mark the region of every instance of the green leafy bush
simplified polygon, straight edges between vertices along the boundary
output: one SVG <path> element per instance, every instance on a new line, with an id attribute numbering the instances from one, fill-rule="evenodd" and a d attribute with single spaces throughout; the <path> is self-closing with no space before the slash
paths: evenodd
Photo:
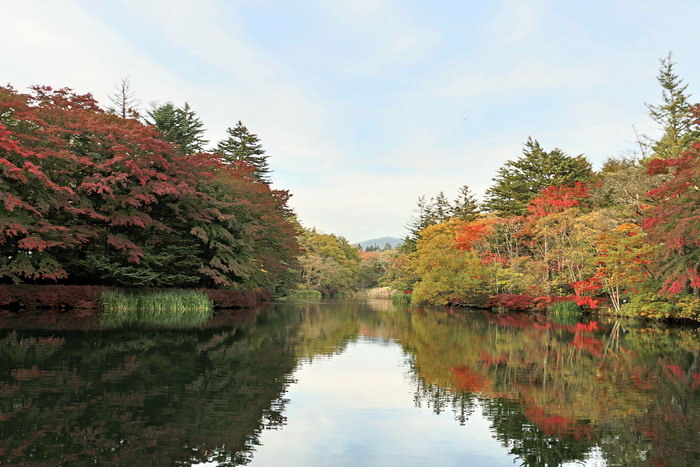
<path id="1" fill-rule="evenodd" d="M 398 292 L 400 293 L 395 293 L 391 298 L 393 304 L 398 305 L 410 305 L 412 302 L 412 295 L 409 293 L 402 293 Z"/>

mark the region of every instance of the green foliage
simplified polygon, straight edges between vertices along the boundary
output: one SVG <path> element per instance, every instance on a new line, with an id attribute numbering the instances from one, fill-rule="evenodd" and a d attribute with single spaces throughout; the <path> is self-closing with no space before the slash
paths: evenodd
<path id="1" fill-rule="evenodd" d="M 555 302 L 547 308 L 547 314 L 551 317 L 553 321 L 559 324 L 571 325 L 579 322 L 583 314 L 583 310 L 575 302 L 567 301 Z"/>
<path id="2" fill-rule="evenodd" d="M 326 294 L 350 289 L 354 287 L 358 279 L 361 260 L 358 248 L 349 244 L 345 238 L 330 234 L 322 234 L 312 230 L 306 230 L 299 238 L 301 244 L 305 250 L 305 254 L 299 258 L 302 271 L 302 287 L 308 289 L 319 290 Z"/>
<path id="3" fill-rule="evenodd" d="M 657 319 L 665 319 L 675 316 L 675 307 L 667 298 L 653 292 L 645 291 L 641 291 L 631 295 L 629 302 L 622 304 L 621 309 L 622 313 L 632 316 L 638 316 Z"/>
<path id="4" fill-rule="evenodd" d="M 253 176 L 256 181 L 269 183 L 269 177 L 270 169 L 267 160 L 268 159 L 257 135 L 250 132 L 239 120 L 234 128 L 227 128 L 228 137 L 218 143 L 216 152 L 224 163 L 233 164 L 246 163 L 253 169 Z"/>
<path id="5" fill-rule="evenodd" d="M 173 103 L 169 102 L 162 105 L 154 105 L 148 112 L 147 123 L 155 127 L 160 133 L 163 139 L 177 145 L 179 154 L 184 155 L 192 154 L 203 151 L 204 147 L 208 141 L 204 137 L 204 124 L 186 102 L 183 107 L 176 107 Z"/>
<path id="6" fill-rule="evenodd" d="M 317 301 L 320 301 L 322 297 L 322 293 L 317 290 L 288 290 L 287 293 L 287 298 L 291 300 Z"/>
<path id="7" fill-rule="evenodd" d="M 653 152 L 653 157 L 663 159 L 671 159 L 690 149 L 693 140 L 698 138 L 698 131 L 692 127 L 694 119 L 691 105 L 689 101 L 689 96 L 686 92 L 688 86 L 674 72 L 674 64 L 671 52 L 661 60 L 661 65 L 657 79 L 662 88 L 662 103 L 658 105 L 647 105 L 651 117 L 659 126 L 663 133 L 660 139 L 651 143 L 651 148 Z"/>
<path id="8" fill-rule="evenodd" d="M 412 294 L 408 293 L 399 292 L 397 293 L 396 293 L 391 296 L 391 300 L 394 305 L 410 305 L 412 302 Z"/>
<path id="9" fill-rule="evenodd" d="M 682 319 L 700 321 L 700 298 L 692 295 L 671 296 L 663 295 L 648 290 L 644 290 L 631 295 L 629 302 L 622 305 L 622 312 L 628 315 L 656 319 L 671 319 L 669 320 Z"/>
<path id="10" fill-rule="evenodd" d="M 498 212 L 504 215 L 522 215 L 526 213 L 528 203 L 544 189 L 550 186 L 566 185 L 571 186 L 580 181 L 584 182 L 590 179 L 592 175 L 590 162 L 582 155 L 574 157 L 566 155 L 563 151 L 557 148 L 547 153 L 538 142 L 530 137 L 524 146 L 522 158 L 509 161 L 498 170 L 498 174 L 494 180 L 494 185 L 487 190 L 485 206 L 491 211 Z"/>
<path id="11" fill-rule="evenodd" d="M 458 197 L 454 201 L 451 207 L 451 217 L 467 222 L 470 222 L 476 220 L 482 210 L 480 204 L 473 193 L 466 184 L 459 189 Z"/>
<path id="12" fill-rule="evenodd" d="M 172 291 L 141 294 L 119 291 L 104 291 L 101 297 L 103 312 L 100 317 L 101 324 L 108 327 L 117 327 L 141 325 L 159 326 L 173 328 L 184 328 L 201 326 L 212 316 L 213 303 L 203 292 L 174 290 Z"/>
<path id="13" fill-rule="evenodd" d="M 379 250 L 369 251 L 360 252 L 361 259 L 356 286 L 359 289 L 370 289 L 376 287 L 379 283 L 380 279 L 384 276 L 389 266 L 391 250 Z"/>
<path id="14" fill-rule="evenodd" d="M 486 286 L 485 277 L 485 267 L 475 251 L 465 251 L 457 248 L 456 236 L 458 230 L 463 224 L 458 221 L 450 221 L 425 228 L 421 233 L 421 237 L 418 241 L 417 248 L 410 258 L 409 266 L 421 279 L 414 285 L 412 300 L 415 304 L 426 304 L 439 305 L 467 303 L 472 296 L 483 291 Z"/>

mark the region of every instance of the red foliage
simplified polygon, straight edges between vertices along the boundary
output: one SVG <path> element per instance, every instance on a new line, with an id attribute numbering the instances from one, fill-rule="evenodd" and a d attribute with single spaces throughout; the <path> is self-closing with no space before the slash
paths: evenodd
<path id="1" fill-rule="evenodd" d="M 527 208 L 530 214 L 537 218 L 564 211 L 572 207 L 580 205 L 584 199 L 589 198 L 589 189 L 581 182 L 578 182 L 572 187 L 564 185 L 558 186 L 550 186 L 542 190 L 541 194 L 533 199 Z"/>
<path id="2" fill-rule="evenodd" d="M 522 311 L 529 309 L 533 306 L 535 300 L 531 296 L 515 294 L 498 294 L 488 298 L 485 306 L 491 308 L 498 307 L 511 310 Z"/>
<path id="3" fill-rule="evenodd" d="M 541 408 L 534 405 L 526 408 L 525 414 L 534 424 L 538 425 L 545 434 L 552 436 L 561 436 L 568 435 L 572 436 L 576 439 L 584 439 L 590 437 L 590 429 L 586 426 L 580 425 L 573 419 L 556 415 L 549 415 Z"/>
<path id="4" fill-rule="evenodd" d="M 199 241 L 202 251 L 202 284 L 208 280 L 223 284 L 249 279 L 256 274 L 271 277 L 294 262 L 297 247 L 295 225 L 289 221 L 288 192 L 272 189 L 265 183 L 254 183 L 250 168 L 244 164 L 223 166 L 216 156 L 208 154 L 179 156 L 172 144 L 162 140 L 155 128 L 102 111 L 92 96 L 76 94 L 67 89 L 53 90 L 47 87 L 35 87 L 30 94 L 21 94 L 10 88 L 0 87 L 0 253 L 0 278 L 8 278 L 14 282 L 54 280 L 67 277 L 66 262 L 80 262 L 86 251 L 118 268 L 123 264 L 157 264 L 158 260 L 145 261 L 149 251 L 168 234 L 184 242 Z M 110 283 L 110 277 L 95 278 L 96 283 Z M 264 280 L 256 278 L 249 283 L 262 284 Z"/>
<path id="5" fill-rule="evenodd" d="M 496 325 L 505 327 L 520 328 L 528 329 L 533 328 L 535 323 L 540 322 L 544 322 L 545 317 L 535 317 L 519 314 L 505 314 L 503 315 L 493 315 L 488 318 L 497 324 Z"/>
<path id="6" fill-rule="evenodd" d="M 574 289 L 576 294 L 575 297 L 576 304 L 580 306 L 587 306 L 592 309 L 597 309 L 601 302 L 601 298 L 594 298 L 593 295 L 602 289 L 602 286 L 597 275 L 595 275 L 588 280 L 575 282 L 570 284 Z"/>
<path id="7" fill-rule="evenodd" d="M 476 392 L 481 390 L 485 385 L 486 381 L 483 377 L 466 366 L 458 366 L 451 369 L 453 376 L 453 383 L 456 388 L 463 391 L 467 391 Z"/>
<path id="8" fill-rule="evenodd" d="M 576 333 L 572 345 L 575 347 L 580 349 L 585 350 L 598 357 L 602 357 L 602 351 L 604 347 L 604 343 L 598 339 L 591 337 L 585 336 L 581 333 Z"/>
<path id="9" fill-rule="evenodd" d="M 592 321 L 586 324 L 582 323 L 577 323 L 576 325 L 569 327 L 569 331 L 573 333 L 591 333 L 600 329 L 597 321 Z"/>
<path id="10" fill-rule="evenodd" d="M 663 282 L 662 292 L 672 294 L 682 293 L 686 287 L 700 289 L 700 222 L 700 191 L 697 184 L 700 179 L 700 143 L 694 143 L 692 148 L 677 158 L 661 160 L 657 159 L 650 161 L 648 168 L 648 174 L 670 174 L 669 179 L 646 195 L 656 202 L 647 209 L 642 225 L 651 240 L 662 246 L 663 260 L 660 269 Z M 695 123 L 700 128 L 700 106 L 696 106 L 695 111 L 698 118 Z"/>

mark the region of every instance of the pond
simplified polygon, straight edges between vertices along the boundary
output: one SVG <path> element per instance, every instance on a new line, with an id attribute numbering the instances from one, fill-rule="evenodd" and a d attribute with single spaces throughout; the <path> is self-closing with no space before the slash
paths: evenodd
<path id="1" fill-rule="evenodd" d="M 69 313 L 0 313 L 0 464 L 63 465 L 109 464 L 114 465 L 476 465 L 637 465 L 700 466 L 700 350 L 698 329 L 626 321 L 618 328 L 612 320 L 552 321 L 537 315 L 488 313 L 476 310 L 414 310 L 397 308 L 387 302 L 330 302 L 277 304 L 258 309 L 217 313 L 206 325 L 195 329 L 102 328 L 97 318 Z"/>

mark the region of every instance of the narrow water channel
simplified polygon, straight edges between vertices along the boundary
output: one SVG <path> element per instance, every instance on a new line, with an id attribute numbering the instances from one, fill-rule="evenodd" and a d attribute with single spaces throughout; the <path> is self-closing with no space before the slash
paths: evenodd
<path id="1" fill-rule="evenodd" d="M 118 465 L 472 465 L 700 465 L 700 350 L 697 329 L 625 321 L 617 338 L 611 320 L 552 321 L 540 316 L 491 314 L 475 310 L 415 310 L 394 308 L 389 302 L 338 302 L 281 304 L 254 310 L 220 313 L 199 329 L 143 329 L 102 327 L 97 318 L 64 313 L 32 314 L 0 313 L 0 464 L 63 465 L 107 464 Z"/>

